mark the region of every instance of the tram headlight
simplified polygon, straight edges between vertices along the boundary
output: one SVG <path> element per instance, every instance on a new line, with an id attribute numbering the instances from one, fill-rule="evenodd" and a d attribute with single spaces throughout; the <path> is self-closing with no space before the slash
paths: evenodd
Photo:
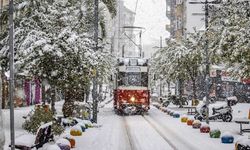
<path id="1" fill-rule="evenodd" d="M 135 102 L 135 100 L 136 100 L 134 96 L 133 95 L 130 99 L 131 102 Z"/>

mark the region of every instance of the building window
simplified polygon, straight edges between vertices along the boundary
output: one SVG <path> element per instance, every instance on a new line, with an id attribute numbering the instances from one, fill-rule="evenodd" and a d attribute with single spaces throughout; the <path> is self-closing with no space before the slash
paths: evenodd
<path id="1" fill-rule="evenodd" d="M 176 28 L 178 29 L 182 29 L 182 20 L 179 16 L 176 21 Z"/>
<path id="2" fill-rule="evenodd" d="M 183 2 L 183 0 L 176 0 L 176 5 L 181 5 Z"/>

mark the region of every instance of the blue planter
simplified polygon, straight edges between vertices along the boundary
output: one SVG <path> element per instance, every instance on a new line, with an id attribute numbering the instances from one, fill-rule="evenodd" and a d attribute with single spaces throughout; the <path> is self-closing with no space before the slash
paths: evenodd
<path id="1" fill-rule="evenodd" d="M 234 141 L 234 137 L 232 136 L 222 136 L 221 138 L 221 142 L 224 143 L 233 143 Z"/>
<path id="2" fill-rule="evenodd" d="M 174 113 L 173 116 L 173 118 L 179 118 L 180 116 L 180 114 L 176 113 Z"/>
<path id="3" fill-rule="evenodd" d="M 81 125 L 82 132 L 85 132 L 85 126 Z"/>

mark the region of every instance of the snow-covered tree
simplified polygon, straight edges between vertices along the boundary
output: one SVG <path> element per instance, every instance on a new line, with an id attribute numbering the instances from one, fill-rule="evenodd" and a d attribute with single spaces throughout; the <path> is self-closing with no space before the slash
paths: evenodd
<path id="1" fill-rule="evenodd" d="M 92 37 L 93 33 L 93 23 L 89 18 L 93 19 L 93 14 L 89 14 L 91 9 L 90 0 L 45 0 L 41 1 L 37 0 L 18 0 L 20 1 L 16 7 L 17 13 L 15 20 L 15 63 L 19 73 L 28 77 L 35 77 L 40 79 L 41 81 L 46 80 L 53 88 L 57 87 L 65 92 L 65 101 L 68 102 L 83 98 L 76 95 L 82 95 L 87 85 L 88 88 L 91 81 L 93 70 L 99 70 L 103 73 L 100 80 L 104 80 L 108 75 L 111 68 L 112 60 L 105 46 L 106 41 L 104 39 L 106 34 L 102 34 L 102 39 L 99 43 L 100 51 L 93 51 L 94 42 Z M 7 58 L 8 54 L 8 35 L 6 34 L 1 36 L 0 41 L 0 50 L 1 58 Z M 113 0 L 103 1 L 110 12 L 115 13 L 111 6 L 115 6 Z M 100 28 L 105 27 L 101 25 L 106 22 L 100 21 Z"/>
<path id="2" fill-rule="evenodd" d="M 216 5 L 214 9 L 217 11 L 211 11 L 211 18 L 209 22 L 210 26 L 207 32 L 209 36 L 210 44 L 211 49 L 215 55 L 220 56 L 219 61 L 225 63 L 230 67 L 234 67 L 233 73 L 238 76 L 243 77 L 250 77 L 250 36 L 250 2 L 245 0 L 231 0 L 227 1 L 223 1 L 221 5 Z"/>
<path id="3" fill-rule="evenodd" d="M 151 72 L 153 72 L 156 77 L 165 79 L 169 81 L 174 81 L 178 80 L 181 82 L 181 86 L 183 86 L 183 81 L 187 80 L 191 80 L 193 84 L 193 98 L 197 99 L 197 78 L 200 74 L 201 73 L 199 68 L 201 67 L 202 57 L 202 50 L 200 44 L 200 40 L 201 36 L 200 33 L 194 33 L 194 34 L 189 37 L 189 38 L 178 41 L 172 39 L 168 40 L 166 48 L 161 49 L 154 54 L 152 62 L 152 67 Z M 179 88 L 179 92 L 181 96 L 183 94 L 181 88 Z"/>

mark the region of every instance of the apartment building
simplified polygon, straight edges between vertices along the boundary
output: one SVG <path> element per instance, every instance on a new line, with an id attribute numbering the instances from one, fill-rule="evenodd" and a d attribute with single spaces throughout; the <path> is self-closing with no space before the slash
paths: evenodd
<path id="1" fill-rule="evenodd" d="M 170 24 L 166 25 L 166 30 L 170 32 L 171 38 L 173 38 L 177 40 L 188 37 L 189 34 L 194 32 L 195 30 L 199 31 L 203 29 L 204 27 L 204 14 L 205 16 L 204 9 L 204 4 L 190 4 L 190 2 L 198 2 L 201 0 L 166 0 L 167 7 L 166 10 L 166 15 L 170 20 Z"/>

